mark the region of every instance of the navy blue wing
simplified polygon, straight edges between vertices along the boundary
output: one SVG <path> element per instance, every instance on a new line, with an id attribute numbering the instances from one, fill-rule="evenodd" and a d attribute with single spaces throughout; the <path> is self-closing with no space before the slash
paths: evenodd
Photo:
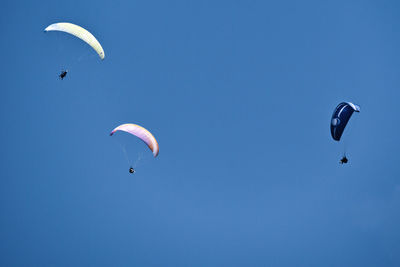
<path id="1" fill-rule="evenodd" d="M 359 112 L 360 108 L 352 103 L 348 102 L 341 102 L 335 109 L 332 116 L 331 120 L 331 124 L 330 128 L 332 137 L 334 140 L 339 141 L 349 120 L 354 112 L 354 111 Z"/>

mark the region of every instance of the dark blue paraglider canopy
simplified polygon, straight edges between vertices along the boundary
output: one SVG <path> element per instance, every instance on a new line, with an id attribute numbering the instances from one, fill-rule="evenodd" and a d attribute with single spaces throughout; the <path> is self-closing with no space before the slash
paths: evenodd
<path id="1" fill-rule="evenodd" d="M 352 115 L 354 111 L 358 112 L 360 111 L 360 107 L 352 103 L 348 102 L 341 102 L 335 109 L 332 116 L 331 121 L 331 126 L 330 126 L 332 138 L 337 141 L 339 141 L 348 122 Z"/>

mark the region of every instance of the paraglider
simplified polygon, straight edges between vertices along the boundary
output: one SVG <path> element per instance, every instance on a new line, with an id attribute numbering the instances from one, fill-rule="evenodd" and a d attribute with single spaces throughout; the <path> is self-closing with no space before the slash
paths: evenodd
<path id="1" fill-rule="evenodd" d="M 110 134 L 110 136 L 111 136 L 118 131 L 121 131 L 126 132 L 137 137 L 143 141 L 152 152 L 154 157 L 157 157 L 159 152 L 159 147 L 157 142 L 153 135 L 146 129 L 138 125 L 129 123 L 127 124 L 123 124 L 115 128 Z M 134 173 L 135 169 L 131 166 L 129 170 L 130 173 Z"/>
<path id="2" fill-rule="evenodd" d="M 62 80 L 65 78 L 68 72 L 68 70 L 62 70 L 60 74 L 59 73 L 59 78 Z"/>
<path id="3" fill-rule="evenodd" d="M 354 112 L 360 112 L 360 107 L 350 102 L 341 102 L 335 109 L 331 118 L 331 126 L 330 124 L 331 135 L 334 140 L 339 142 L 341 139 L 343 133 L 351 117 Z M 340 161 L 340 164 L 344 164 L 348 162 L 348 159 L 345 154 Z"/>
<path id="4" fill-rule="evenodd" d="M 60 23 L 55 23 L 50 25 L 44 30 L 45 32 L 52 31 L 59 31 L 67 33 L 73 35 L 82 40 L 92 47 L 103 61 L 105 55 L 104 51 L 101 45 L 98 41 L 90 32 L 83 28 L 77 25 L 70 23 L 62 22 Z"/>

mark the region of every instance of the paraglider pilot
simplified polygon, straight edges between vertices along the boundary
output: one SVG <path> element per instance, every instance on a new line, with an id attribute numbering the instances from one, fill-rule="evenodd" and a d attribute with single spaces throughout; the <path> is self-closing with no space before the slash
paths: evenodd
<path id="1" fill-rule="evenodd" d="M 134 173 L 135 171 L 133 167 L 130 167 L 129 171 L 130 173 Z"/>
<path id="2" fill-rule="evenodd" d="M 60 79 L 62 80 L 66 77 L 68 70 L 63 70 L 59 76 Z"/>
<path id="3" fill-rule="evenodd" d="M 347 157 L 345 156 L 344 155 L 340 161 L 340 164 L 346 164 L 348 161 Z"/>

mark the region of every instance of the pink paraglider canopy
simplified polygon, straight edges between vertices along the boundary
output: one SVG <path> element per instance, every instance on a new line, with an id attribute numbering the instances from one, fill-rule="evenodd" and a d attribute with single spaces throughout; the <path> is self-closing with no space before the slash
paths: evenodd
<path id="1" fill-rule="evenodd" d="M 110 134 L 112 136 L 115 132 L 119 131 L 123 131 L 131 134 L 141 139 L 150 149 L 153 153 L 154 157 L 158 157 L 157 156 L 159 152 L 159 147 L 157 142 L 153 135 L 147 130 L 139 125 L 133 124 L 127 123 L 129 124 L 123 124 L 115 128 Z"/>

